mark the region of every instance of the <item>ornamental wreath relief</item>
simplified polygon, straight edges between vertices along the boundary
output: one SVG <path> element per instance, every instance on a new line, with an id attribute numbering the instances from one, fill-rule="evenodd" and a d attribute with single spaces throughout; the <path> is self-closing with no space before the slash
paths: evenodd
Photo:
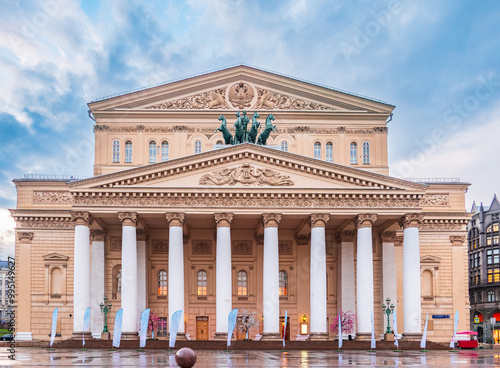
<path id="1" fill-rule="evenodd" d="M 224 185 L 234 185 L 238 183 L 246 185 L 253 185 L 290 186 L 295 184 L 287 175 L 281 175 L 277 172 L 269 169 L 264 169 L 256 168 L 249 164 L 244 164 L 239 166 L 216 171 L 201 177 L 199 183 L 201 185 L 215 185 L 219 186 Z"/>

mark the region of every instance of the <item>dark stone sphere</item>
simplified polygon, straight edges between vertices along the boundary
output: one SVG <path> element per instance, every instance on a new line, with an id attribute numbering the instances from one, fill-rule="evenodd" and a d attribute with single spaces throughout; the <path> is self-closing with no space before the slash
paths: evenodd
<path id="1" fill-rule="evenodd" d="M 194 366 L 196 362 L 197 358 L 196 354 L 192 349 L 188 348 L 181 348 L 175 355 L 175 359 L 177 364 L 182 368 L 190 368 Z"/>

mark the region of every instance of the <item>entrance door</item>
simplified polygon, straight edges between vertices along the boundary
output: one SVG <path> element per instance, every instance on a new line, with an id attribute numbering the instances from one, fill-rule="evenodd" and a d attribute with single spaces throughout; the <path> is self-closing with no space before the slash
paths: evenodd
<path id="1" fill-rule="evenodd" d="M 285 340 L 288 341 L 290 340 L 290 317 L 287 317 L 287 321 L 286 332 Z M 283 338 L 284 326 L 285 317 L 280 317 L 280 326 L 281 324 L 280 332 L 281 338 Z"/>
<path id="2" fill-rule="evenodd" d="M 196 317 L 196 339 L 199 340 L 208 340 L 209 334 L 208 329 L 208 317 L 204 316 L 198 316 L 200 317 Z"/>

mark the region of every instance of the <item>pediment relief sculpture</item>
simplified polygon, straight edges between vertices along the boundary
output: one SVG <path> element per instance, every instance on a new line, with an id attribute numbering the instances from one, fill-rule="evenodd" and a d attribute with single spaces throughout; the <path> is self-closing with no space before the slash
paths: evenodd
<path id="1" fill-rule="evenodd" d="M 224 185 L 235 185 L 239 183 L 245 185 L 256 185 L 260 186 L 264 185 L 279 186 L 290 186 L 295 184 L 288 175 L 282 175 L 274 170 L 257 168 L 249 164 L 244 164 L 236 167 L 224 169 L 203 175 L 200 179 L 199 184 L 202 185 L 215 185 L 219 186 Z"/>

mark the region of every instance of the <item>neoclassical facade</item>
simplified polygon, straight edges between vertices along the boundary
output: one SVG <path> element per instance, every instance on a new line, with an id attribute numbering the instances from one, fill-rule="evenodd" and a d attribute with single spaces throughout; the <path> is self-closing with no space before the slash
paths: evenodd
<path id="1" fill-rule="evenodd" d="M 393 105 L 249 67 L 239 66 L 89 103 L 94 122 L 95 154 L 94 177 L 78 180 L 29 177 L 15 180 L 18 196 L 17 208 L 11 211 L 17 223 L 16 237 L 18 339 L 47 340 L 53 308 L 59 307 L 59 331 L 63 339 L 82 335 L 84 310 L 91 308 L 90 334 L 99 339 L 104 322 L 98 305 L 106 295 L 113 306 L 108 321 L 112 332 L 115 311 L 124 308 L 123 338 L 137 338 L 139 312 L 146 308 L 162 318 L 157 335 L 165 336 L 173 312 L 183 310 L 180 336 L 199 340 L 223 338 L 227 333 L 227 316 L 233 308 L 255 311 L 261 324 L 250 331 L 250 338 L 261 334 L 263 339 L 279 339 L 287 310 L 290 339 L 334 339 L 329 327 L 340 310 L 356 313 L 356 339 L 370 338 L 372 313 L 377 336 L 382 336 L 387 323 L 380 307 L 388 297 L 397 309 L 399 332 L 407 339 L 420 339 L 427 312 L 430 316 L 428 339 L 448 342 L 453 332 L 453 314 L 459 310 L 461 330 L 469 326 L 466 225 L 468 221 L 464 196 L 468 183 L 407 181 L 389 176 L 387 149 L 387 123 L 392 117 Z M 247 133 L 259 124 L 258 137 L 269 127 L 270 133 L 265 145 L 251 143 L 231 144 L 217 128 L 227 128 L 233 137 L 236 114 L 247 119 Z"/>

